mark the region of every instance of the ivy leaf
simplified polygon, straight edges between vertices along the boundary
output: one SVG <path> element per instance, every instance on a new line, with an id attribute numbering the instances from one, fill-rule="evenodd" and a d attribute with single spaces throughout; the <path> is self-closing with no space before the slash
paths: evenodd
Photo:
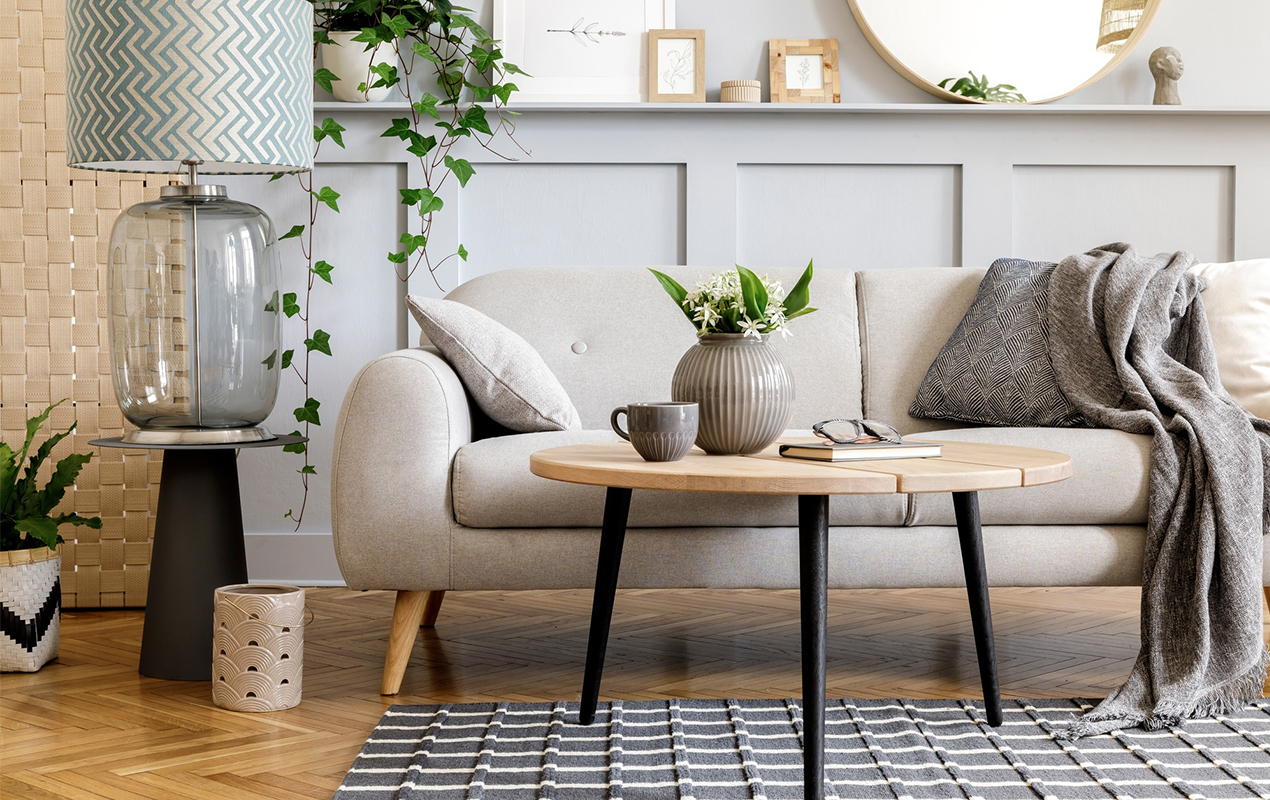
<path id="1" fill-rule="evenodd" d="M 342 134 L 346 129 L 333 119 L 328 117 L 323 120 L 321 126 L 315 126 L 314 133 L 315 141 L 319 142 L 328 137 L 332 139 L 339 147 L 344 148 Z"/>
<path id="2" fill-rule="evenodd" d="M 318 192 L 310 192 L 318 201 L 326 204 L 333 210 L 338 213 L 339 209 L 338 205 L 336 201 L 342 195 L 328 186 L 323 186 Z"/>
<path id="3" fill-rule="evenodd" d="M 492 87 L 492 93 L 497 96 L 502 103 L 506 104 L 510 102 L 510 98 L 512 93 L 519 90 L 516 84 L 508 82 L 503 84 L 496 85 Z"/>
<path id="4" fill-rule="evenodd" d="M 456 159 L 446 154 L 444 160 L 444 164 L 451 170 L 458 180 L 461 187 L 465 187 L 468 181 L 475 172 L 470 162 L 462 158 Z"/>
<path id="5" fill-rule="evenodd" d="M 457 253 L 461 260 L 466 262 L 468 257 L 469 253 L 464 246 L 460 244 L 457 249 Z"/>
<path id="6" fill-rule="evenodd" d="M 528 77 L 533 77 L 516 65 L 512 63 L 504 61 L 501 65 L 502 70 L 507 74 L 517 74 L 524 75 Z"/>
<path id="7" fill-rule="evenodd" d="M 275 173 L 270 176 L 269 182 L 275 181 L 284 177 L 284 173 Z"/>
<path id="8" fill-rule="evenodd" d="M 333 284 L 330 274 L 334 267 L 323 260 L 319 260 L 311 270 L 314 273 L 329 284 Z"/>
<path id="9" fill-rule="evenodd" d="M 430 46 L 426 42 L 416 41 L 412 45 L 412 49 L 415 54 L 435 64 L 439 65 L 443 62 L 433 52 Z"/>
<path id="10" fill-rule="evenodd" d="M 437 197 L 430 189 L 425 188 L 420 190 L 419 213 L 423 216 L 442 209 L 444 204 L 441 198 Z"/>
<path id="11" fill-rule="evenodd" d="M 427 245 L 427 236 L 408 233 L 403 233 L 399 242 L 407 246 L 407 254 L 411 254 L 420 248 L 425 248 Z"/>
<path id="12" fill-rule="evenodd" d="M 311 352 L 316 351 L 331 356 L 332 352 L 329 344 L 330 334 L 318 328 L 314 333 L 312 337 L 304 340 L 307 350 Z"/>
<path id="13" fill-rule="evenodd" d="M 315 475 L 316 473 L 315 467 L 312 465 L 306 465 L 296 472 L 300 474 L 308 474 Z"/>
<path id="14" fill-rule="evenodd" d="M 288 232 L 278 237 L 279 241 L 294 238 L 298 238 L 304 231 L 306 226 L 301 224 L 297 224 L 292 226 Z"/>
<path id="15" fill-rule="evenodd" d="M 409 21 L 406 16 L 399 14 L 389 17 L 386 13 L 382 19 L 383 25 L 387 27 L 396 38 L 401 38 L 408 32 L 411 26 Z"/>
<path id="16" fill-rule="evenodd" d="M 285 293 L 283 296 L 283 313 L 289 318 L 293 317 L 300 312 L 300 307 L 297 302 L 297 293 Z"/>
<path id="17" fill-rule="evenodd" d="M 411 122 L 408 118 L 394 118 L 389 128 L 381 134 L 381 138 L 388 137 L 395 137 L 401 139 L 407 139 L 411 133 L 414 133 Z"/>
<path id="18" fill-rule="evenodd" d="M 272 370 L 278 355 L 278 351 L 275 349 L 266 359 L 261 362 L 268 369 Z"/>
<path id="19" fill-rule="evenodd" d="M 474 130 L 487 135 L 492 135 L 492 131 L 486 119 L 486 113 L 484 108 L 478 105 L 473 105 L 464 114 L 460 119 L 460 126 L 469 129 Z"/>
<path id="20" fill-rule="evenodd" d="M 363 42 L 367 43 L 367 50 L 371 49 L 374 45 L 381 43 L 383 40 L 380 35 L 380 31 L 375 27 L 363 27 L 357 35 L 351 39 L 355 42 Z"/>
<path id="21" fill-rule="evenodd" d="M 452 13 L 451 18 L 452 26 L 465 28 L 471 32 L 478 40 L 482 40 L 482 43 L 486 43 L 491 40 L 490 34 L 481 26 L 468 16 L 460 13 Z"/>
<path id="22" fill-rule="evenodd" d="M 371 64 L 368 70 L 379 78 L 371 84 L 371 88 L 387 87 L 391 87 L 400 82 L 397 68 L 395 65 L 383 63 Z"/>
<path id="23" fill-rule="evenodd" d="M 315 44 L 334 44 L 333 40 L 330 38 L 328 30 L 318 29 L 313 32 L 313 40 Z"/>
<path id="24" fill-rule="evenodd" d="M 436 138 L 432 136 L 425 137 L 412 131 L 410 136 L 411 144 L 407 147 L 407 151 L 422 159 L 436 146 L 437 142 Z"/>
<path id="25" fill-rule="evenodd" d="M 314 71 L 314 82 L 328 93 L 332 92 L 332 85 L 334 81 L 340 80 L 339 76 L 330 70 L 325 68 L 320 68 Z"/>
<path id="26" fill-rule="evenodd" d="M 306 399 L 304 406 L 294 409 L 293 413 L 298 422 L 305 423 L 310 423 L 316 425 L 321 425 L 319 412 L 320 402 L 315 398 L 310 397 Z"/>
<path id="27" fill-rule="evenodd" d="M 457 138 L 464 136 L 471 136 L 471 132 L 462 126 L 457 127 L 445 121 L 435 122 L 435 127 L 441 128 L 446 131 L 447 135 Z"/>
<path id="28" fill-rule="evenodd" d="M 429 93 L 425 93 L 422 98 L 413 105 L 414 110 L 418 113 L 427 115 L 439 120 L 440 115 L 437 109 L 437 105 L 441 99 Z"/>
<path id="29" fill-rule="evenodd" d="M 304 453 L 307 448 L 306 443 L 302 442 L 295 443 L 289 444 L 283 446 L 283 452 L 300 453 Z M 298 437 L 304 435 L 298 430 L 294 430 L 289 435 Z M 291 513 L 289 510 L 288 515 Z"/>
<path id="30" fill-rule="evenodd" d="M 399 191 L 402 197 L 402 203 L 409 206 L 419 203 L 422 198 L 423 189 L 403 189 Z"/>
<path id="31" fill-rule="evenodd" d="M 271 298 L 264 307 L 264 311 L 273 313 L 277 313 L 278 307 L 279 293 L 275 290 Z"/>
<path id="32" fill-rule="evenodd" d="M 389 252 L 387 258 L 391 263 L 398 264 L 406 263 L 407 258 L 407 254 L 403 252 Z"/>
<path id="33" fill-rule="evenodd" d="M 291 349 L 283 351 L 280 368 L 285 369 L 291 366 L 294 350 Z"/>
<path id="34" fill-rule="evenodd" d="M 496 59 L 493 48 L 488 50 L 481 47 L 472 47 L 469 52 L 476 70 L 480 72 L 485 72 L 495 63 Z"/>

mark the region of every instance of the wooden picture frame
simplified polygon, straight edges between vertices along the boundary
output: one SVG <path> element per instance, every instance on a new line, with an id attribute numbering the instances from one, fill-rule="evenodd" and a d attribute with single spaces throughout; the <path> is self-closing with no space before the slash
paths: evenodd
<path id="1" fill-rule="evenodd" d="M 838 57 L 838 39 L 774 39 L 769 41 L 770 97 L 772 103 L 840 103 L 840 96 Z"/>
<path id="2" fill-rule="evenodd" d="M 705 102 L 705 32 L 701 29 L 660 29 L 648 31 L 648 72 L 647 81 L 649 102 Z"/>

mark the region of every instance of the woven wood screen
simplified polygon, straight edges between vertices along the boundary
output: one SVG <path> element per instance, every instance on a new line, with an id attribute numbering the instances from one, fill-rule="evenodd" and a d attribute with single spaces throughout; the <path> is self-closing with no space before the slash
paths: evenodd
<path id="1" fill-rule="evenodd" d="M 54 449 L 54 461 L 70 452 L 96 452 L 61 509 L 103 518 L 102 530 L 63 526 L 62 594 L 64 607 L 120 607 L 145 605 L 160 465 L 159 451 L 95 449 L 87 443 L 93 438 L 120 435 L 125 425 L 112 389 L 106 318 L 106 267 L 111 227 L 120 209 L 155 197 L 167 178 L 68 169 L 65 156 L 65 21 L 63 0 L 0 0 L 0 382 L 0 438 L 17 448 L 24 437 L 25 420 L 56 400 L 71 399 L 53 413 L 48 430 L 65 428 L 78 419 L 77 432 Z"/>

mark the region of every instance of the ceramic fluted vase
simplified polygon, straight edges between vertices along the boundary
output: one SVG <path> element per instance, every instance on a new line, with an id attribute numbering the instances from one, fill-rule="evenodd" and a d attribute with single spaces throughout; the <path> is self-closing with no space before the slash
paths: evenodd
<path id="1" fill-rule="evenodd" d="M 736 334 L 703 334 L 681 359 L 672 378 L 672 397 L 675 401 L 699 403 L 697 445 L 708 453 L 723 455 L 749 454 L 763 450 L 786 430 L 792 415 L 794 396 L 794 383 L 782 359 L 767 341 Z"/>

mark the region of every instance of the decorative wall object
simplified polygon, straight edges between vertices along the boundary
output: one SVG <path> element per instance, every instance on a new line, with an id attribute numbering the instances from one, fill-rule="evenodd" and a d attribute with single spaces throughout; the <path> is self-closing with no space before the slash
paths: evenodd
<path id="1" fill-rule="evenodd" d="M 123 435 L 126 426 L 111 387 L 106 318 L 106 262 L 110 229 L 121 207 L 156 198 L 169 176 L 93 172 L 66 167 L 64 9 L 61 0 L 26 0 L 0 13 L 0 69 L 7 78 L 0 80 L 0 368 L 0 440 L 21 442 L 30 413 L 68 396 L 73 401 L 56 408 L 36 440 L 37 446 L 53 430 L 63 430 L 78 419 L 77 432 L 53 449 L 54 461 L 74 451 L 87 451 L 90 439 Z M 102 518 L 102 529 L 65 527 L 60 551 L 62 602 L 64 608 L 144 607 L 162 454 L 139 450 L 105 452 L 86 465 L 58 509 Z"/>
<path id="2" fill-rule="evenodd" d="M 761 82 L 756 80 L 731 80 L 733 81 L 722 81 L 720 91 L 720 102 L 729 103 L 761 103 Z"/>
<path id="3" fill-rule="evenodd" d="M 838 41 L 834 39 L 774 39 L 769 42 L 769 56 L 771 103 L 840 103 L 838 59 Z"/>
<path id="4" fill-rule="evenodd" d="M 651 30 L 648 35 L 648 101 L 653 102 L 705 102 L 705 31 L 698 29 L 678 29 L 674 30 Z"/>
<path id="5" fill-rule="evenodd" d="M 1155 81 L 1155 90 L 1153 100 L 1153 105 L 1180 105 L 1178 82 L 1184 73 L 1184 65 L 1179 50 L 1170 46 L 1162 46 L 1152 52 L 1148 62 L 1150 71 Z"/>
<path id="6" fill-rule="evenodd" d="M 648 51 L 645 38 L 649 30 L 674 28 L 674 0 L 496 0 L 494 12 L 494 37 L 502 41 L 503 57 L 521 67 L 528 75 L 517 76 L 518 102 L 642 102 L 648 94 Z"/>
<path id="7" fill-rule="evenodd" d="M 305 590 L 293 586 L 254 584 L 223 586 L 215 590 L 212 692 L 214 704 L 232 711 L 262 712 L 283 710 L 300 704 L 302 691 Z"/>

